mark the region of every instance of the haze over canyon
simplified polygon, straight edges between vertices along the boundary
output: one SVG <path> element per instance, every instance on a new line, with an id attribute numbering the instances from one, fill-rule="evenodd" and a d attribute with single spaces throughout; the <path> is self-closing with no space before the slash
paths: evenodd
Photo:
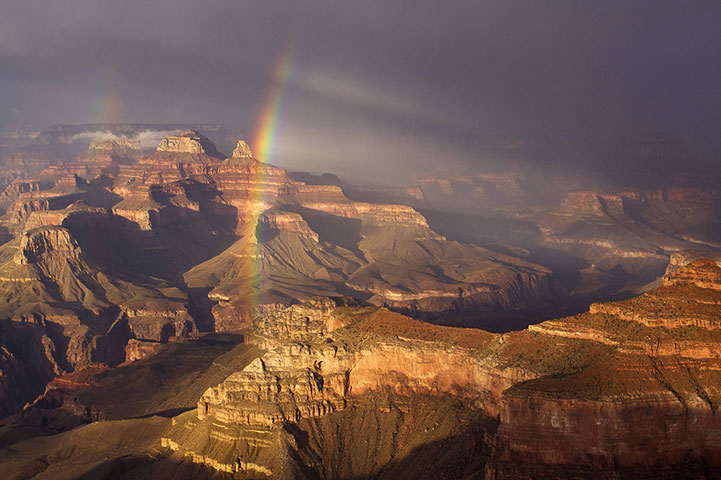
<path id="1" fill-rule="evenodd" d="M 3 329 L 0 437 L 6 448 L 3 461 L 17 478 L 159 476 L 182 477 L 305 478 L 409 477 L 564 478 L 573 472 L 583 478 L 609 473 L 636 478 L 716 473 L 715 419 L 719 380 L 714 373 L 721 281 L 718 204 L 721 193 L 707 175 L 676 175 L 671 182 L 659 176 L 636 187 L 609 179 L 596 184 L 556 173 L 528 179 L 532 166 L 519 164 L 467 178 L 420 171 L 413 186 L 398 187 L 348 184 L 335 176 L 288 171 L 257 160 L 245 140 L 237 140 L 230 156 L 219 152 L 231 146 L 232 133 L 215 126 L 98 124 L 52 127 L 3 157 L 6 186 L 1 196 L 4 243 L 0 249 Z M 675 148 L 663 137 L 645 136 L 629 140 L 627 156 Z M 123 452 L 109 459 L 92 435 L 114 435 Z M 167 133 L 152 150 L 139 140 Z M 203 131 L 224 141 L 220 148 Z M 538 322 L 576 312 L 571 318 Z"/>
<path id="2" fill-rule="evenodd" d="M 721 243 L 721 38 L 719 5 L 712 2 L 524 2 L 492 0 L 472 3 L 402 2 L 172 1 L 11 0 L 0 5 L 0 472 L 9 479 L 589 479 L 721 479 Z"/>

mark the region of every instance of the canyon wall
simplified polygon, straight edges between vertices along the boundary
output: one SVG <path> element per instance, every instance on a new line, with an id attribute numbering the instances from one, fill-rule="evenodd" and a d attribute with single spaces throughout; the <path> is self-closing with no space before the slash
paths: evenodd
<path id="1" fill-rule="evenodd" d="M 392 406 L 421 397 L 440 406 L 445 398 L 455 398 L 469 411 L 478 411 L 497 419 L 489 444 L 489 452 L 484 461 L 486 478 L 596 478 L 611 475 L 632 478 L 696 478 L 704 472 L 720 472 L 721 426 L 716 419 L 721 381 L 721 335 L 715 325 L 689 326 L 683 319 L 660 326 L 640 319 L 665 304 L 667 313 L 684 308 L 689 318 L 711 305 L 719 312 L 718 290 L 698 286 L 693 279 L 719 282 L 721 269 L 702 260 L 691 262 L 673 275 L 675 281 L 627 302 L 639 313 L 636 317 L 623 316 L 602 305 L 583 315 L 543 323 L 527 330 L 500 335 L 484 332 L 423 324 L 387 310 L 358 306 L 348 300 L 320 298 L 268 314 L 256 321 L 250 341 L 266 352 L 203 394 L 194 413 L 184 414 L 162 444 L 198 462 L 229 472 L 253 471 L 260 476 L 308 476 L 293 455 L 306 455 L 297 435 L 310 435 L 310 442 L 318 448 L 313 422 L 342 422 L 345 410 L 357 411 L 371 399 L 385 412 L 383 395 L 393 396 Z M 282 426 L 300 425 L 311 430 L 300 433 Z"/>

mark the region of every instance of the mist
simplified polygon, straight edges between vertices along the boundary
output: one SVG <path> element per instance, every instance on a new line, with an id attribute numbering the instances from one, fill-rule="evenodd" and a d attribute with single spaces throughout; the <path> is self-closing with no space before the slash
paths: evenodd
<path id="1" fill-rule="evenodd" d="M 94 141 L 101 140 L 109 140 L 113 141 L 128 140 L 142 149 L 152 149 L 156 148 L 162 139 L 167 136 L 179 133 L 180 129 L 162 130 L 156 130 L 146 129 L 140 131 L 136 134 L 129 136 L 123 136 L 107 131 L 88 131 L 79 133 L 71 136 L 68 140 L 69 143 L 76 143 L 89 144 Z"/>

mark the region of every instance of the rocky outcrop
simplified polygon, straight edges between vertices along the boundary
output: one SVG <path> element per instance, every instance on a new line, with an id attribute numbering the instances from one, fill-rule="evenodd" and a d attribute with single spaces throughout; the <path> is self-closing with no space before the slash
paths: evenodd
<path id="1" fill-rule="evenodd" d="M 269 460 L 278 449 L 278 429 L 285 423 L 320 417 L 343 410 L 378 392 L 391 391 L 400 396 L 427 395 L 436 396 L 451 395 L 466 399 L 470 404 L 498 412 L 501 392 L 515 382 L 534 377 L 532 372 L 512 367 L 495 370 L 496 360 L 462 345 L 455 345 L 448 338 L 435 343 L 428 340 L 453 330 L 447 327 L 427 326 L 386 310 L 359 308 L 355 302 L 344 299 L 315 298 L 301 304 L 268 314 L 255 323 L 251 341 L 267 352 L 240 371 L 233 373 L 221 384 L 207 390 L 199 400 L 195 418 L 187 417 L 162 444 L 173 450 L 179 450 L 205 464 L 224 471 L 234 472 L 249 468 L 271 475 L 279 475 L 277 464 Z M 208 428 L 214 430 L 216 425 L 223 425 L 228 436 L 212 436 L 224 446 L 198 449 L 187 440 Z M 462 340 L 479 345 L 494 343 L 494 335 L 477 331 Z M 256 451 L 249 455 L 248 444 L 255 446 Z"/>
<path id="2" fill-rule="evenodd" d="M 154 355 L 159 351 L 163 344 L 159 342 L 148 340 L 129 339 L 127 344 L 125 347 L 125 362 L 133 362 L 137 360 Z"/>
<path id="3" fill-rule="evenodd" d="M 227 394 L 232 383 L 243 380 L 252 386 L 254 377 L 261 373 L 276 381 L 296 380 L 299 372 L 304 379 L 289 388 L 259 389 L 272 395 L 264 400 L 281 407 L 283 414 L 265 419 L 267 425 L 286 418 L 315 416 L 342 408 L 355 396 L 390 389 L 402 394 L 459 395 L 478 405 L 482 403 L 490 410 L 498 407 L 501 392 L 518 380 L 534 377 L 532 372 L 514 368 L 491 373 L 486 371 L 496 360 L 489 358 L 480 358 L 464 345 L 456 345 L 442 336 L 455 329 L 425 325 L 384 309 L 359 308 L 351 299 L 314 298 L 300 304 L 262 316 L 255 324 L 251 341 L 267 352 L 217 389 L 210 389 L 199 402 L 198 415 L 212 415 L 217 407 L 232 408 L 232 395 L 220 401 L 214 396 L 219 392 Z M 469 332 L 468 342 L 492 342 L 498 336 L 481 331 Z M 436 343 L 428 338 L 439 338 Z"/>
<path id="4" fill-rule="evenodd" d="M 165 137 L 160 143 L 157 148 L 158 152 L 182 153 L 197 154 L 204 154 L 213 156 L 217 155 L 217 151 L 215 145 L 206 137 L 194 130 L 190 130 L 178 134 Z"/>
<path id="5" fill-rule="evenodd" d="M 302 206 L 309 209 L 325 212 L 341 217 L 352 218 L 357 218 L 368 222 L 374 225 L 383 225 L 388 224 L 413 226 L 411 225 L 428 226 L 426 219 L 418 212 L 411 207 L 400 205 L 382 205 L 358 202 L 335 202 L 331 203 L 309 202 L 303 202 Z"/>
<path id="6" fill-rule="evenodd" d="M 588 341 L 607 351 L 581 368 L 559 376 L 543 377 L 516 385 L 505 392 L 493 457 L 487 471 L 487 478 L 593 478 L 610 474 L 632 478 L 694 478 L 703 473 L 714 479 L 721 471 L 718 454 L 721 444 L 715 440 L 721 427 L 717 420 L 716 411 L 721 400 L 717 393 L 718 377 L 710 372 L 719 368 L 719 353 L 718 316 L 721 311 L 717 286 L 721 278 L 704 276 L 699 287 L 698 270 L 718 269 L 713 262 L 697 260 L 678 270 L 666 286 L 628 301 L 593 306 L 589 314 L 539 325 L 531 330 L 555 342 Z"/>
<path id="7" fill-rule="evenodd" d="M 721 290 L 721 267 L 717 261 L 709 260 L 694 260 L 694 261 L 675 271 L 673 275 L 665 276 L 664 281 L 664 285 L 668 286 L 677 285 L 694 285 L 700 288 Z"/>
<path id="8" fill-rule="evenodd" d="M 681 252 L 677 252 L 671 255 L 664 277 L 668 279 L 679 269 L 697 260 L 709 260 L 721 266 L 721 252 L 705 250 L 686 250 Z"/>
<path id="9" fill-rule="evenodd" d="M 247 143 L 243 140 L 239 140 L 235 148 L 232 153 L 232 158 L 252 158 L 253 156 L 252 152 L 250 148 Z"/>
<path id="10" fill-rule="evenodd" d="M 18 252 L 18 261 L 21 265 L 30 264 L 38 264 L 42 262 L 46 264 L 59 260 L 70 262 L 76 261 L 80 259 L 80 253 L 77 243 L 66 229 L 62 228 L 47 228 L 28 232 L 23 235 L 21 239 L 20 248 Z"/>
<path id="11" fill-rule="evenodd" d="M 107 209 L 103 208 L 89 206 L 83 200 L 79 200 L 67 206 L 66 208 L 58 210 L 48 210 L 42 209 L 31 212 L 28 216 L 24 223 L 24 229 L 29 230 L 43 227 L 56 226 L 62 226 L 68 220 L 75 224 L 87 225 L 88 222 L 107 220 L 111 216 Z"/>
<path id="12" fill-rule="evenodd" d="M 572 211 L 592 216 L 600 216 L 607 215 L 618 216 L 627 214 L 625 202 L 630 200 L 626 197 L 620 194 L 604 193 L 600 193 L 585 191 L 568 192 L 561 200 L 561 209 Z"/>
<path id="13" fill-rule="evenodd" d="M 717 436 L 721 429 L 715 413 L 721 400 L 717 393 L 721 338 L 715 330 L 687 330 L 682 324 L 660 326 L 598 307 L 586 314 L 541 324 L 529 330 L 501 335 L 422 324 L 386 310 L 357 306 L 344 301 L 319 298 L 258 318 L 251 341 L 265 351 L 260 357 L 204 393 L 193 416 L 181 418 L 162 445 L 221 471 L 236 472 L 250 469 L 268 476 L 286 476 L 293 463 L 273 461 L 301 448 L 283 435 L 281 425 L 313 425 L 316 418 L 340 421 L 343 412 L 388 391 L 398 398 L 458 398 L 471 408 L 498 417 L 498 429 L 492 438 L 493 452 L 486 465 L 485 478 L 593 478 L 610 475 L 691 477 L 701 471 L 719 472 Z M 688 273 L 700 267 L 692 263 L 676 274 L 676 282 L 619 306 L 635 307 L 641 317 L 655 310 L 653 302 L 665 302 L 667 310 L 688 307 L 689 300 L 712 306 L 718 316 L 721 303 L 709 304 L 706 293 L 718 290 L 699 287 Z M 309 427 L 304 442 L 316 443 L 314 427 Z M 208 444 L 199 440 L 205 435 L 211 435 Z M 678 288 L 691 289 L 678 296 Z"/>
<path id="14" fill-rule="evenodd" d="M 272 231 L 283 231 L 295 233 L 311 238 L 316 242 L 319 240 L 318 234 L 311 229 L 305 219 L 300 215 L 295 213 L 272 209 L 265 211 L 259 218 L 259 227 L 265 230 Z"/>
<path id="15" fill-rule="evenodd" d="M 29 369 L 42 385 L 55 375 L 98 363 L 114 365 L 126 360 L 125 346 L 131 338 L 164 343 L 188 335 L 197 330 L 193 318 L 188 314 L 186 300 L 181 292 L 155 279 L 141 286 L 102 272 L 92 265 L 75 237 L 67 227 L 46 226 L 24 232 L 15 244 L 4 245 L 0 254 L 4 260 L 0 264 L 0 292 L 4 299 L 0 312 L 0 319 L 6 320 L 8 331 L 29 332 L 21 338 L 17 336 L 0 338 L 8 352 L 5 374 L 9 379 L 22 373 L 8 370 L 15 365 L 11 359 L 21 355 L 23 368 Z M 36 385 L 31 391 L 20 389 L 17 397 L 27 403 L 32 392 L 38 396 Z M 12 400 L 12 405 L 17 409 L 19 400 Z M 131 355 L 136 357 L 140 349 Z M 56 366 L 49 370 L 46 365 Z"/>
<path id="16" fill-rule="evenodd" d="M 136 339 L 143 341 L 151 341 L 162 343 L 185 337 L 197 330 L 194 322 L 184 306 L 178 304 L 161 309 L 145 308 L 123 308 L 123 320 L 126 321 L 132 335 Z"/>
<path id="17" fill-rule="evenodd" d="M 89 146 L 89 151 L 115 153 L 126 153 L 129 151 L 133 151 L 141 149 L 138 143 L 126 138 L 121 138 L 117 139 L 98 139 L 91 142 Z"/>
<path id="18" fill-rule="evenodd" d="M 66 208 L 72 203 L 77 201 L 83 196 L 79 188 L 84 184 L 83 180 L 74 175 L 70 175 L 61 178 L 52 184 L 52 188 L 48 189 L 34 190 L 20 193 L 9 208 L 6 217 L 9 225 L 14 231 L 19 231 L 23 230 L 28 219 L 34 212 L 43 213 Z"/>
<path id="19" fill-rule="evenodd" d="M 650 327 L 684 328 L 693 326 L 708 329 L 716 329 L 721 325 L 721 321 L 718 317 L 718 310 L 721 306 L 721 269 L 713 260 L 692 260 L 691 262 L 674 270 L 673 274 L 664 277 L 663 286 L 653 291 L 627 301 L 591 304 L 590 313 L 608 315 L 628 321 L 638 322 Z"/>
<path id="20" fill-rule="evenodd" d="M 14 181 L 5 188 L 0 196 L 0 203 L 5 208 L 17 200 L 22 194 L 34 192 L 38 192 L 42 190 L 47 190 L 51 188 L 55 185 L 55 182 L 51 180 L 39 179 L 19 179 Z"/>

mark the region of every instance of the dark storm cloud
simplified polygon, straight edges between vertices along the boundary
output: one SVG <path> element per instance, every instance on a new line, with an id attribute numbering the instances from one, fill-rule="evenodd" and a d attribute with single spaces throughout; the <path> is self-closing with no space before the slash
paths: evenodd
<path id="1" fill-rule="evenodd" d="M 275 160 L 284 165 L 352 173 L 361 173 L 367 164 L 393 166 L 396 170 L 439 162 L 468 166 L 480 161 L 479 138 L 491 131 L 554 138 L 618 135 L 633 131 L 660 131 L 678 134 L 718 160 L 721 113 L 721 5 L 717 2 L 606 1 L 482 2 L 381 1 L 377 2 L 299 1 L 123 1 L 73 0 L 59 1 L 5 0 L 0 7 L 0 121 L 38 123 L 116 121 L 225 123 L 251 133 L 268 86 L 271 64 L 289 41 L 293 44 L 292 73 L 287 84 Z M 112 108 L 102 104 L 109 98 L 117 101 Z"/>

